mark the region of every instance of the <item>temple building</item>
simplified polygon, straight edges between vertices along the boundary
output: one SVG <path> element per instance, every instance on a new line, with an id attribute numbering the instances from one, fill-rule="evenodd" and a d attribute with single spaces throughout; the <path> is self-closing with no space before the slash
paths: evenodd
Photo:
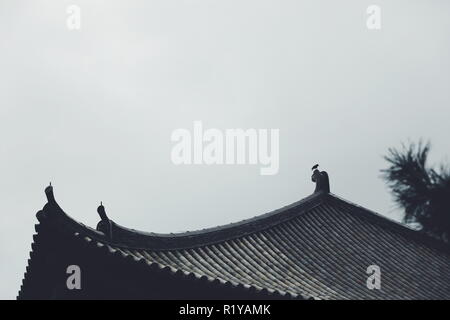
<path id="1" fill-rule="evenodd" d="M 17 299 L 450 299 L 450 247 L 443 243 L 330 193 L 329 181 L 326 172 L 315 169 L 311 179 L 317 184 L 313 194 L 297 202 L 277 210 L 240 222 L 199 231 L 174 234 L 145 233 L 120 226 L 108 217 L 102 205 L 97 209 L 101 219 L 96 229 L 81 224 L 65 213 L 57 203 L 51 185 L 45 189 L 47 203 L 37 214 L 38 223 L 26 272 Z"/>

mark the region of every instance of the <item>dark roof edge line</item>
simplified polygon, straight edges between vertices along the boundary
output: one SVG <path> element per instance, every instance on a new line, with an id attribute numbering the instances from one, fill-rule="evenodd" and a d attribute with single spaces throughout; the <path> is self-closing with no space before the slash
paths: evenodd
<path id="1" fill-rule="evenodd" d="M 350 201 L 332 193 L 328 194 L 333 198 L 345 203 L 345 204 L 353 206 L 368 213 L 375 216 L 380 219 L 384 220 L 386 223 L 390 223 L 396 225 L 396 227 L 405 228 L 411 231 L 416 231 L 408 226 L 388 217 L 379 213 Z"/>
<path id="2" fill-rule="evenodd" d="M 22 277 L 21 284 L 17 295 L 16 296 L 16 300 L 21 300 L 26 299 L 26 293 L 29 287 L 34 285 L 32 283 L 34 276 L 41 266 L 43 258 L 40 253 L 42 251 L 41 247 L 45 237 L 45 232 L 46 225 L 42 223 L 40 219 L 39 223 L 35 224 L 35 232 L 32 236 L 33 240 L 31 244 L 31 248 L 25 269 L 25 271 Z M 43 213 L 42 209 L 36 215 L 40 217 Z"/>
<path id="3" fill-rule="evenodd" d="M 363 216 L 380 225 L 400 233 L 407 237 L 411 238 L 418 242 L 426 244 L 434 248 L 450 255 L 450 245 L 431 236 L 423 232 L 418 231 L 413 229 L 406 225 L 364 207 L 342 198 L 334 194 L 329 193 L 329 197 L 339 202 L 343 205 L 355 207 Z"/>
<path id="4" fill-rule="evenodd" d="M 233 224 L 201 230 L 197 232 L 190 232 L 179 234 L 167 234 L 156 236 L 149 235 L 119 226 L 114 224 L 114 232 L 123 232 L 130 236 L 134 236 L 141 239 L 135 243 L 130 243 L 130 241 L 122 241 L 118 243 L 112 242 L 113 246 L 131 249 L 171 250 L 179 250 L 214 244 L 238 238 L 262 231 L 282 223 L 299 216 L 304 213 L 309 211 L 320 204 L 322 200 L 318 198 L 314 203 L 305 203 L 299 204 L 300 211 L 291 211 L 298 208 L 297 206 L 278 212 L 281 216 L 257 217 Z"/>
<path id="5" fill-rule="evenodd" d="M 53 197 L 36 216 L 41 223 L 49 218 L 58 225 L 66 226 L 72 233 L 79 232 L 98 241 L 119 247 L 133 249 L 174 250 L 212 244 L 246 235 L 269 228 L 296 217 L 329 199 L 333 199 L 339 203 L 354 207 L 366 217 L 385 226 L 421 242 L 425 242 L 435 248 L 450 253 L 450 245 L 400 223 L 385 216 L 328 192 L 316 192 L 305 198 L 276 210 L 234 223 L 193 231 L 178 233 L 154 233 L 140 231 L 124 227 L 112 221 L 113 236 L 112 240 L 99 231 L 76 221 L 64 212 Z"/>
<path id="6" fill-rule="evenodd" d="M 270 218 L 286 212 L 299 207 L 308 203 L 316 202 L 315 200 L 322 199 L 326 193 L 320 192 L 316 192 L 307 197 L 278 209 L 259 215 L 246 219 L 239 221 L 217 226 L 191 231 L 187 231 L 175 233 L 161 233 L 147 232 L 125 227 L 118 224 L 114 223 L 116 227 L 118 227 L 129 232 L 137 233 L 144 236 L 149 236 L 165 238 L 173 238 L 194 236 L 204 234 L 206 234 L 218 231 L 230 229 L 236 227 L 242 226 Z"/>
<path id="7" fill-rule="evenodd" d="M 180 233 L 152 233 L 140 231 L 124 227 L 115 223 L 111 219 L 113 239 L 109 239 L 105 234 L 79 222 L 67 215 L 61 207 L 54 201 L 48 202 L 40 212 L 36 216 L 41 223 L 47 221 L 63 227 L 74 233 L 78 232 L 90 237 L 101 242 L 125 248 L 140 249 L 151 249 L 158 250 L 180 249 L 216 243 L 260 231 L 293 218 L 321 203 L 327 193 L 321 192 L 316 192 L 308 197 L 276 210 L 257 216 L 237 222 L 224 225 L 195 231 L 191 231 Z"/>
<path id="8" fill-rule="evenodd" d="M 36 245 L 37 241 L 36 240 L 39 234 L 39 230 L 38 228 L 39 224 L 35 224 L 35 228 L 36 232 L 32 235 L 33 240 L 31 243 L 31 247 L 28 255 L 29 257 L 27 261 L 27 264 L 21 280 L 21 284 L 18 292 L 16 296 L 16 300 L 18 300 L 22 299 L 24 293 L 30 277 L 30 271 L 28 271 L 32 269 L 32 257 L 34 254 L 34 250 L 33 249 Z"/>

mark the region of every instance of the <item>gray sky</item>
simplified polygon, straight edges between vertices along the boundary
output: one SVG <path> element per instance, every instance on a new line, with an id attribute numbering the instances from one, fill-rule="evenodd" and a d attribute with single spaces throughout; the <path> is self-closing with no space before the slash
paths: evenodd
<path id="1" fill-rule="evenodd" d="M 428 138 L 433 143 L 432 161 L 448 161 L 450 105 L 450 3 L 446 1 L 325 1 L 249 0 L 67 1 L 31 1 L 1 0 L 0 5 L 0 195 L 0 298 L 10 299 L 16 296 L 25 269 L 36 222 L 35 214 L 45 203 L 44 188 L 51 180 L 58 201 L 67 213 L 82 222 L 94 227 L 99 219 L 95 209 L 102 199 L 110 217 L 119 224 L 146 231 L 171 232 L 215 226 L 255 216 L 294 202 L 312 193 L 311 166 L 317 162 L 329 173 L 333 193 L 395 219 L 400 218 L 378 170 L 387 166 L 382 158 L 387 149 L 409 139 Z M 201 120 L 207 128 L 280 128 L 280 170 L 276 176 L 260 176 L 258 166 L 174 166 L 170 159 L 172 131 L 178 128 L 192 129 L 194 120 Z M 371 3 L 381 6 L 381 31 L 369 31 L 366 26 L 366 9 Z M 81 9 L 81 30 L 68 30 L 66 7 L 76 3 Z"/>

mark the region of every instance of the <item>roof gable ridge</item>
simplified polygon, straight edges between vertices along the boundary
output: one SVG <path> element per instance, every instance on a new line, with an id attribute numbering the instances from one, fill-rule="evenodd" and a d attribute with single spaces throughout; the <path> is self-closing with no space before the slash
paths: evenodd
<path id="1" fill-rule="evenodd" d="M 417 242 L 424 244 L 450 255 L 450 244 L 444 242 L 432 237 L 425 233 L 414 229 L 404 224 L 366 208 L 333 194 L 329 194 L 329 201 L 335 202 L 338 205 L 345 209 L 352 207 L 357 210 L 358 216 L 369 220 L 377 224 L 394 232 L 398 232 L 407 238 L 413 239 Z M 347 210 L 348 213 L 355 214 L 351 210 Z"/>

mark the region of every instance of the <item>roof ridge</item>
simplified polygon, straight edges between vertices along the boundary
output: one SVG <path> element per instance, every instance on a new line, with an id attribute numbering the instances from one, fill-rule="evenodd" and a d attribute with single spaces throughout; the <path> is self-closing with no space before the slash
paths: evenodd
<path id="1" fill-rule="evenodd" d="M 444 252 L 450 255 L 450 244 L 444 242 L 433 237 L 428 234 L 412 228 L 405 224 L 399 222 L 381 214 L 345 199 L 334 194 L 328 194 L 329 198 L 347 206 L 352 206 L 358 210 L 365 218 L 368 218 L 380 225 L 402 234 L 407 237 L 414 239 L 414 240 L 431 246 L 434 248 Z"/>
<path id="2" fill-rule="evenodd" d="M 141 231 L 119 225 L 110 219 L 111 223 L 111 236 L 92 228 L 77 221 L 64 212 L 55 199 L 53 193 L 53 187 L 49 186 L 46 190 L 48 201 L 42 210 L 37 215 L 38 220 L 42 222 L 46 220 L 58 225 L 62 225 L 64 229 L 84 234 L 94 239 L 108 244 L 112 244 L 119 247 L 136 249 L 171 250 L 194 247 L 221 242 L 246 235 L 269 228 L 296 217 L 301 214 L 320 204 L 328 193 L 322 191 L 313 193 L 307 197 L 288 205 L 270 212 L 232 223 L 198 230 L 179 233 L 154 233 Z"/>
<path id="3" fill-rule="evenodd" d="M 336 199 L 341 201 L 347 204 L 347 205 L 351 205 L 365 211 L 374 215 L 380 218 L 381 219 L 387 220 L 387 222 L 393 223 L 399 227 L 406 228 L 410 230 L 415 231 L 415 230 L 405 224 L 399 222 L 387 216 L 381 214 L 377 212 L 360 205 L 357 204 L 351 201 L 332 193 L 330 193 L 329 196 Z"/>
<path id="4" fill-rule="evenodd" d="M 37 215 L 39 221 L 50 218 L 57 223 L 62 224 L 71 231 L 83 233 L 99 241 L 120 247 L 136 249 L 169 250 L 184 249 L 217 243 L 261 231 L 290 220 L 315 207 L 328 199 L 340 205 L 351 206 L 357 209 L 359 213 L 375 222 L 409 237 L 450 254 L 450 245 L 425 234 L 378 213 L 331 193 L 321 191 L 315 192 L 307 197 L 281 208 L 259 215 L 233 223 L 197 230 L 178 233 L 157 233 L 141 231 L 122 226 L 111 220 L 112 237 L 79 222 L 67 215 L 58 204 L 53 196 L 52 187 L 48 187 L 46 191 L 49 201 Z"/>
<path id="5" fill-rule="evenodd" d="M 227 224 L 193 231 L 189 231 L 178 233 L 156 233 L 140 231 L 122 226 L 112 221 L 113 244 L 117 245 L 121 245 L 126 248 L 143 248 L 157 250 L 174 250 L 212 244 L 228 240 L 264 230 L 273 226 L 294 218 L 320 204 L 327 193 L 318 192 L 296 202 L 273 211 L 236 222 Z"/>
<path id="6" fill-rule="evenodd" d="M 135 232 L 141 233 L 144 235 L 148 235 L 160 237 L 178 237 L 189 236 L 217 231 L 218 230 L 231 228 L 237 226 L 242 225 L 271 217 L 279 214 L 291 209 L 296 208 L 301 205 L 320 198 L 325 195 L 322 193 L 314 193 L 307 197 L 293 203 L 271 211 L 235 222 L 225 224 L 212 227 L 208 227 L 196 230 L 192 230 L 170 233 L 165 233 L 149 232 L 141 231 L 131 228 L 124 227 L 116 223 L 116 225 L 128 230 Z"/>

